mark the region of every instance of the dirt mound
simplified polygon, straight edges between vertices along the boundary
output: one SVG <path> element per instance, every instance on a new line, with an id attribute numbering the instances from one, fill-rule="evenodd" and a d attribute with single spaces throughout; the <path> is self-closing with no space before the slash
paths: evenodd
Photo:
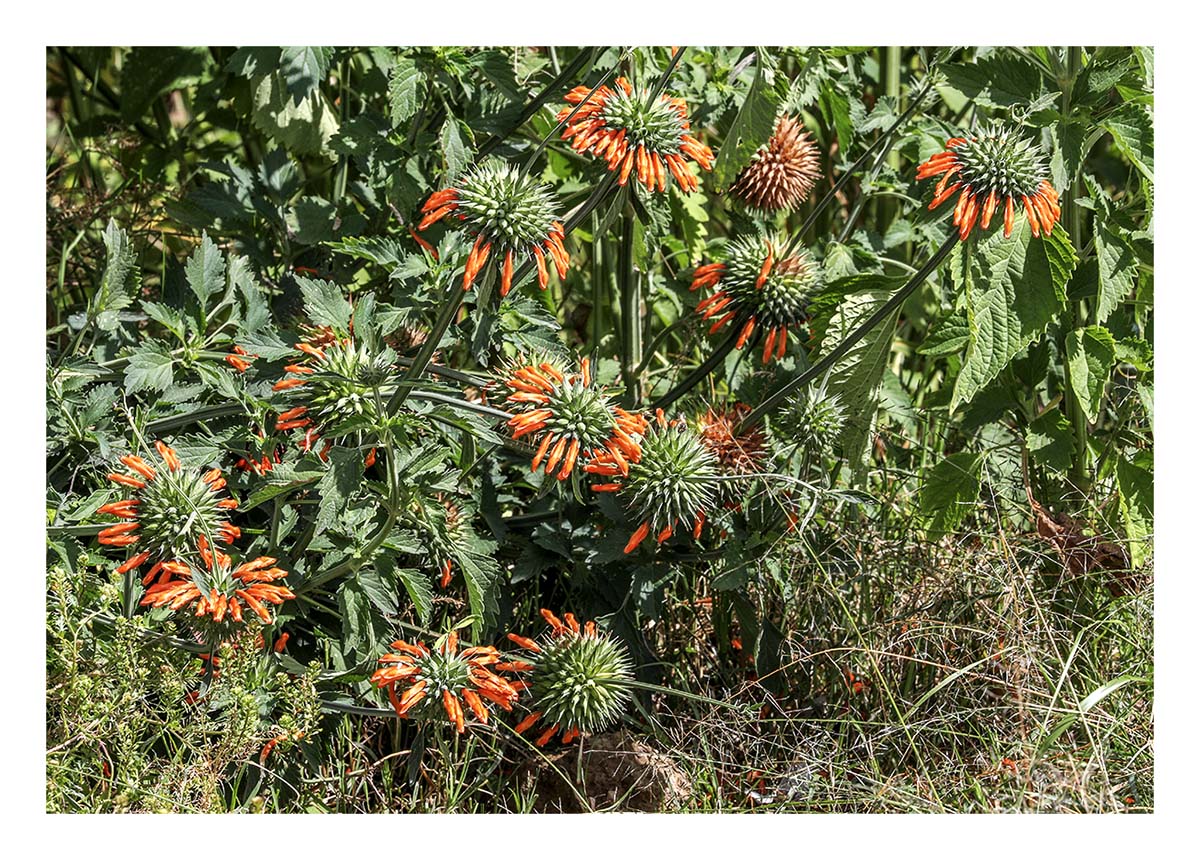
<path id="1" fill-rule="evenodd" d="M 531 761 L 521 772 L 523 788 L 537 791 L 533 809 L 538 812 L 573 812 L 618 811 L 659 812 L 676 810 L 692 795 L 691 781 L 673 760 L 625 730 L 583 738 L 582 765 L 578 747 L 572 746 L 558 753 Z"/>

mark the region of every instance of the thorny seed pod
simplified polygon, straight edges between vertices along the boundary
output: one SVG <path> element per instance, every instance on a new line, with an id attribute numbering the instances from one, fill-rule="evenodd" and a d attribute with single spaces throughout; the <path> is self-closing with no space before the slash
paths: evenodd
<path id="1" fill-rule="evenodd" d="M 354 429 L 345 426 L 363 417 L 369 423 L 378 417 L 374 390 L 392 375 L 395 356 L 390 347 L 377 354 L 363 344 L 355 346 L 352 339 L 346 338 L 317 346 L 304 342 L 295 345 L 306 357 L 286 367 L 288 375 L 273 386 L 275 391 L 287 391 L 297 404 L 279 414 L 275 428 L 276 432 L 297 429 L 305 430 L 299 446 L 304 451 L 310 450 L 317 439 L 323 437 L 331 443 Z"/>
<path id="2" fill-rule="evenodd" d="M 137 552 L 117 569 L 120 574 L 137 568 L 150 559 L 155 559 L 155 573 L 162 563 L 188 551 L 203 537 L 230 544 L 240 536 L 240 530 L 226 520 L 227 512 L 237 507 L 236 500 L 220 494 L 227 482 L 218 468 L 205 471 L 184 467 L 175 451 L 160 440 L 154 444 L 161 460 L 156 468 L 140 456 L 130 455 L 119 458 L 131 473 L 110 473 L 109 479 L 132 490 L 127 498 L 101 506 L 96 512 L 117 517 L 124 522 L 109 526 L 99 533 L 98 540 L 101 545 L 136 548 Z"/>
<path id="3" fill-rule="evenodd" d="M 577 461 L 588 463 L 599 457 L 616 462 L 622 474 L 640 455 L 639 439 L 646 426 L 645 419 L 612 404 L 610 395 L 592 377 L 589 359 L 584 358 L 579 373 L 568 373 L 551 361 L 514 366 L 499 376 L 497 388 L 506 392 L 505 406 L 518 413 L 507 423 L 515 439 L 528 436 L 539 444 L 531 465 L 535 472 L 544 465 L 545 473 L 563 481 L 569 477 Z"/>
<path id="4" fill-rule="evenodd" d="M 652 531 L 660 544 L 669 538 L 680 523 L 689 526 L 694 537 L 698 537 L 706 518 L 718 495 L 719 464 L 715 455 L 704 443 L 699 433 L 680 419 L 668 422 L 661 410 L 657 410 L 655 421 L 650 422 L 641 442 L 641 459 L 629 465 L 628 473 L 623 475 L 611 460 L 599 458 L 585 466 L 586 471 L 606 477 L 610 482 L 593 486 L 593 490 L 616 492 L 636 521 L 642 522 L 626 544 L 625 553 L 631 553 Z"/>
<path id="5" fill-rule="evenodd" d="M 485 701 L 495 704 L 506 710 L 511 710 L 519 695 L 517 687 L 496 673 L 506 669 L 499 651 L 490 645 L 459 649 L 457 632 L 451 631 L 434 650 L 419 642 L 394 641 L 391 645 L 393 652 L 382 655 L 379 662 L 386 664 L 372 675 L 371 680 L 378 687 L 385 688 L 398 716 L 429 720 L 446 717 L 460 734 L 465 731 L 465 717 L 470 713 L 482 723 L 488 723 L 489 711 Z M 396 692 L 399 686 L 406 687 L 402 693 Z"/>
<path id="6" fill-rule="evenodd" d="M 488 261 L 492 259 L 500 274 L 500 296 L 506 296 L 510 290 L 515 269 L 528 258 L 537 266 L 539 286 L 544 290 L 548 285 L 547 255 L 551 258 L 560 279 L 566 278 L 570 258 L 562 244 L 565 238 L 563 226 L 559 221 L 553 194 L 549 187 L 517 169 L 505 164 L 485 163 L 474 168 L 458 180 L 457 186 L 433 193 L 423 206 L 424 216 L 417 229 L 422 231 L 448 215 L 457 216 L 465 229 L 476 237 L 464 270 L 463 289 L 469 290 Z"/>
<path id="7" fill-rule="evenodd" d="M 607 170 L 618 173 L 618 184 L 624 186 L 632 174 L 649 191 L 666 191 L 666 177 L 668 172 L 685 193 L 699 189 L 699 180 L 691 173 L 687 161 L 692 159 L 704 170 L 711 170 L 714 162 L 712 150 L 692 137 L 686 101 L 663 93 L 651 101 L 649 89 L 633 87 L 625 77 L 617 77 L 613 87 L 601 86 L 589 99 L 590 86 L 577 87 L 564 96 L 569 105 L 580 105 L 563 133 L 563 139 L 572 141 L 572 148 L 579 152 L 589 151 L 606 162 Z M 566 107 L 556 116 L 561 123 L 569 116 L 574 108 Z"/>
<path id="8" fill-rule="evenodd" d="M 745 167 L 729 190 L 750 208 L 770 212 L 795 209 L 806 199 L 817 181 L 821 178 L 820 152 L 798 118 L 787 116 L 777 118 L 772 137 L 754 155 L 750 164 Z"/>

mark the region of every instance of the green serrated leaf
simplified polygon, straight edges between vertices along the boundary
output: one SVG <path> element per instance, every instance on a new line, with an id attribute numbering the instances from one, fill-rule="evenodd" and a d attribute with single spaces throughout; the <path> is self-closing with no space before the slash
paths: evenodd
<path id="1" fill-rule="evenodd" d="M 944 319 L 925 339 L 917 351 L 921 354 L 936 356 L 941 356 L 961 353 L 968 345 L 970 338 L 970 331 L 965 314 L 961 313 L 956 313 Z"/>
<path id="2" fill-rule="evenodd" d="M 1149 558 L 1154 527 L 1153 503 L 1154 499 L 1153 456 L 1149 451 L 1141 451 L 1131 460 L 1122 459 L 1118 461 L 1116 471 L 1119 490 L 1121 511 L 1129 544 L 1132 566 L 1141 567 Z"/>
<path id="3" fill-rule="evenodd" d="M 319 535 L 336 522 L 339 514 L 346 506 L 353 493 L 357 490 L 363 479 L 363 455 L 355 448 L 333 447 L 329 453 L 329 468 L 318 484 L 320 499 L 315 520 L 315 535 Z"/>
<path id="4" fill-rule="evenodd" d="M 132 49 L 124 58 L 121 71 L 120 108 L 122 121 L 129 124 L 136 122 L 149 110 L 156 99 L 164 93 L 198 80 L 207 65 L 208 51 L 202 47 L 181 47 L 139 46 Z"/>
<path id="5" fill-rule="evenodd" d="M 304 277 L 296 277 L 304 299 L 305 310 L 313 324 L 331 326 L 340 336 L 348 335 L 353 308 L 343 295 L 340 287 L 332 282 Z"/>
<path id="6" fill-rule="evenodd" d="M 415 608 L 422 623 L 427 625 L 432 615 L 434 595 L 428 575 L 414 569 L 406 568 L 396 568 L 394 572 L 404 587 Z"/>
<path id="7" fill-rule="evenodd" d="M 225 287 L 225 263 L 222 253 L 204 232 L 200 244 L 185 265 L 185 274 L 188 285 L 199 301 L 201 308 L 207 307 L 210 297 Z"/>
<path id="8" fill-rule="evenodd" d="M 1074 435 L 1070 421 L 1058 409 L 1051 409 L 1031 422 L 1026 433 L 1026 445 L 1034 462 L 1064 473 L 1070 469 L 1074 455 Z"/>
<path id="9" fill-rule="evenodd" d="M 734 181 L 743 168 L 749 164 L 756 151 L 770 139 L 780 103 L 780 99 L 773 84 L 774 72 L 766 63 L 760 63 L 745 99 L 718 154 L 713 173 L 714 185 L 719 192 L 727 189 Z"/>
<path id="10" fill-rule="evenodd" d="M 1084 409 L 1089 421 L 1097 421 L 1103 402 L 1105 389 L 1116 357 L 1116 345 L 1112 334 L 1103 327 L 1093 325 L 1068 333 L 1066 340 L 1066 355 L 1071 386 Z"/>
<path id="11" fill-rule="evenodd" d="M 838 396 L 845 411 L 845 422 L 841 439 L 843 455 L 857 471 L 863 464 L 870 432 L 877 406 L 877 389 L 881 381 L 892 344 L 898 310 L 870 332 L 830 369 L 826 385 L 827 394 Z M 822 347 L 826 353 L 839 345 L 854 328 L 883 305 L 891 296 L 891 292 L 876 289 L 858 292 L 848 295 L 833 315 L 825 332 Z M 878 277 L 879 283 L 888 283 L 888 278 Z"/>
<path id="12" fill-rule="evenodd" d="M 950 86 L 982 105 L 990 107 L 1002 107 L 1023 106 L 1035 101 L 1041 90 L 1042 84 L 1041 75 L 1036 67 L 1027 62 L 1008 56 L 994 56 L 978 60 L 974 63 L 952 63 L 944 65 L 942 69 Z"/>
<path id="13" fill-rule="evenodd" d="M 1154 160 L 1153 156 L 1154 144 L 1153 122 L 1149 110 L 1144 106 L 1133 104 L 1124 104 L 1100 124 L 1111 133 L 1118 150 L 1152 183 L 1154 179 Z"/>
<path id="14" fill-rule="evenodd" d="M 1034 240 L 1027 220 L 1022 219 L 1008 240 L 999 229 L 974 244 L 960 243 L 952 252 L 949 262 L 952 278 L 960 289 L 965 290 L 967 314 L 970 336 L 962 369 L 956 382 L 951 404 L 951 411 L 968 402 L 994 380 L 1010 361 L 1033 341 L 1065 306 L 1066 284 L 1077 261 L 1070 239 L 1059 224 L 1050 235 Z"/>
<path id="15" fill-rule="evenodd" d="M 982 455 L 970 452 L 959 452 L 948 456 L 929 470 L 926 480 L 919 494 L 919 509 L 931 533 L 940 534 L 952 531 L 970 514 L 978 500 L 981 484 Z"/>
<path id="16" fill-rule="evenodd" d="M 145 390 L 165 391 L 173 382 L 173 358 L 163 345 L 155 343 L 147 343 L 130 355 L 125 374 L 125 387 L 130 392 Z"/>
<path id="17" fill-rule="evenodd" d="M 1136 252 L 1123 232 L 1112 228 L 1107 220 L 1101 220 L 1098 215 L 1098 225 L 1095 231 L 1095 241 L 1099 278 L 1099 286 L 1096 305 L 1096 322 L 1103 323 L 1116 308 L 1128 297 L 1136 282 L 1138 265 Z"/>
<path id="18" fill-rule="evenodd" d="M 459 121 L 449 116 L 443 125 L 440 137 L 440 142 L 445 164 L 447 178 L 452 181 L 460 175 L 470 163 L 471 157 L 470 149 L 464 140 Z"/>
<path id="19" fill-rule="evenodd" d="M 334 49 L 326 47 L 296 46 L 281 48 L 279 70 L 294 104 L 299 104 L 320 86 L 327 76 Z"/>
<path id="20" fill-rule="evenodd" d="M 416 112 L 418 104 L 418 95 L 423 76 L 412 57 L 399 57 L 391 70 L 388 90 L 391 126 L 395 128 L 408 121 Z"/>
<path id="21" fill-rule="evenodd" d="M 250 119 L 256 127 L 291 152 L 300 155 L 324 155 L 332 160 L 333 154 L 328 151 L 329 142 L 338 131 L 339 126 L 336 114 L 327 104 L 319 90 L 315 90 L 298 102 L 294 102 L 281 75 L 274 73 L 252 79 L 254 106 Z"/>

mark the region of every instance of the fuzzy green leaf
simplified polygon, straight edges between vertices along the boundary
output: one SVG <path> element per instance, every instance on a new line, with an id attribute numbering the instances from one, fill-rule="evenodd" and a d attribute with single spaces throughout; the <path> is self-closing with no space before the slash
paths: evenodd
<path id="1" fill-rule="evenodd" d="M 919 496 L 919 508 L 931 533 L 941 534 L 954 530 L 972 510 L 978 499 L 981 486 L 982 455 L 970 452 L 959 452 L 948 456 L 930 470 Z"/>
<path id="2" fill-rule="evenodd" d="M 1111 133 L 1118 150 L 1152 183 L 1154 179 L 1154 160 L 1153 155 L 1154 143 L 1153 121 L 1150 114 L 1144 106 L 1133 104 L 1124 104 L 1100 124 Z"/>
<path id="3" fill-rule="evenodd" d="M 207 307 L 211 297 L 225 287 L 225 262 L 221 252 L 205 233 L 200 244 L 185 265 L 186 279 L 191 290 L 196 296 L 202 308 Z"/>
<path id="4" fill-rule="evenodd" d="M 322 154 L 332 158 L 328 150 L 329 141 L 338 131 L 338 121 L 335 113 L 327 104 L 319 90 L 315 90 L 297 103 L 293 99 L 282 76 L 278 74 L 268 74 L 252 80 L 254 105 L 251 120 L 255 126 L 289 151 L 298 155 Z"/>
<path id="5" fill-rule="evenodd" d="M 300 47 L 282 47 L 280 58 L 280 73 L 292 98 L 293 104 L 299 104 L 320 86 L 327 75 L 334 49 L 326 47 L 298 46 Z"/>
<path id="6" fill-rule="evenodd" d="M 1066 340 L 1066 355 L 1071 385 L 1089 420 L 1094 421 L 1098 418 L 1103 402 L 1105 387 L 1111 374 L 1111 370 L 1116 358 L 1116 345 L 1112 334 L 1103 327 L 1093 325 L 1068 333 Z"/>
<path id="7" fill-rule="evenodd" d="M 917 351 L 921 354 L 939 356 L 949 355 L 961 353 L 968 344 L 970 339 L 970 330 L 965 315 L 960 313 L 956 313 L 944 319 L 926 338 Z"/>
<path id="8" fill-rule="evenodd" d="M 416 112 L 418 104 L 418 93 L 423 76 L 412 57 L 399 57 L 391 70 L 388 90 L 391 126 L 395 128 L 408 121 Z"/>
<path id="9" fill-rule="evenodd" d="M 341 288 L 336 284 L 327 281 L 302 277 L 296 277 L 304 299 L 305 309 L 311 321 L 317 325 L 327 325 L 343 336 L 349 333 L 349 327 L 353 311 L 352 307 L 342 294 Z"/>
<path id="10" fill-rule="evenodd" d="M 996 230 L 978 242 L 971 254 L 969 243 L 959 243 L 950 256 L 951 275 L 957 286 L 965 290 L 968 323 L 970 335 L 963 367 L 956 382 L 951 405 L 952 411 L 967 403 L 996 378 L 1009 362 L 1035 339 L 1064 307 L 1066 299 L 1066 284 L 1078 259 L 1066 233 L 1059 224 L 1050 235 L 1034 240 L 1027 220 L 1021 219 L 1011 238 L 1004 240 L 1002 230 Z"/>
<path id="11" fill-rule="evenodd" d="M 129 125 L 138 120 L 149 110 L 156 99 L 166 92 L 197 80 L 204 70 L 208 55 L 207 49 L 200 47 L 180 47 L 140 46 L 132 49 L 124 59 L 121 72 L 120 112 L 122 120 Z"/>
<path id="12" fill-rule="evenodd" d="M 1120 459 L 1116 468 L 1122 517 L 1124 521 L 1133 567 L 1139 567 L 1148 561 L 1154 529 L 1154 494 L 1153 455 L 1148 451 L 1141 451 L 1131 460 Z"/>
<path id="13" fill-rule="evenodd" d="M 363 478 L 363 455 L 355 448 L 334 447 L 329 452 L 330 464 L 328 470 L 318 483 L 320 494 L 320 500 L 315 521 L 315 534 L 319 535 L 335 523 L 340 512 L 345 509 L 352 494 L 357 490 Z"/>
<path id="14" fill-rule="evenodd" d="M 113 330 L 121 321 L 115 312 L 129 306 L 133 300 L 133 295 L 140 280 L 140 274 L 136 267 L 136 256 L 127 233 L 110 218 L 103 234 L 103 240 L 106 247 L 106 267 L 99 287 L 92 301 L 89 315 L 97 321 L 101 330 Z"/>
<path id="15" fill-rule="evenodd" d="M 440 143 L 445 162 L 447 178 L 451 181 L 459 176 L 469 164 L 471 159 L 471 150 L 468 144 L 464 141 L 459 121 L 449 116 L 443 125 L 440 136 Z"/>
<path id="16" fill-rule="evenodd" d="M 1010 57 L 993 56 L 979 60 L 975 63 L 958 63 L 946 64 L 942 69 L 950 86 L 982 105 L 992 107 L 1010 107 L 1016 105 L 1025 105 L 1035 100 L 1041 89 L 1041 76 L 1036 67 L 1027 62 Z"/>
<path id="17" fill-rule="evenodd" d="M 1116 308 L 1128 297 L 1136 282 L 1138 264 L 1136 253 L 1125 234 L 1112 228 L 1107 221 L 1099 221 L 1095 233 L 1095 239 L 1099 276 L 1099 285 L 1096 307 L 1096 322 L 1103 323 Z"/>
<path id="18" fill-rule="evenodd" d="M 734 120 L 724 145 L 720 148 L 714 168 L 713 177 L 715 187 L 719 192 L 727 189 L 736 179 L 741 170 L 749 164 L 756 151 L 770 139 L 781 100 L 773 84 L 775 72 L 765 63 L 759 63 L 750 88 Z"/>
<path id="19" fill-rule="evenodd" d="M 173 358 L 162 344 L 147 343 L 130 355 L 125 374 L 125 387 L 130 392 L 145 390 L 165 391 L 173 382 Z"/>
<path id="20" fill-rule="evenodd" d="M 862 465 L 869 435 L 877 407 L 877 390 L 883 375 L 892 344 L 897 314 L 892 314 L 860 341 L 830 369 L 826 389 L 827 393 L 838 397 L 845 410 L 845 419 L 841 439 L 843 454 L 856 469 Z M 891 296 L 889 291 L 876 289 L 856 292 L 847 296 L 832 317 L 825 333 L 822 348 L 825 353 L 838 346 L 855 327 L 886 303 Z M 888 279 L 878 276 L 878 282 L 886 283 Z"/>
<path id="21" fill-rule="evenodd" d="M 1064 473 L 1070 468 L 1074 453 L 1074 435 L 1070 421 L 1058 409 L 1051 409 L 1031 422 L 1026 433 L 1026 445 L 1035 462 Z"/>

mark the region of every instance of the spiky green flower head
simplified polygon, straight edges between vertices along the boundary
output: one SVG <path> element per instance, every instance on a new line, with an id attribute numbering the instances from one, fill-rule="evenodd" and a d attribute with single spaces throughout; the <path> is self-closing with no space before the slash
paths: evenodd
<path id="1" fill-rule="evenodd" d="M 564 97 L 570 106 L 560 111 L 556 119 L 567 123 L 562 138 L 572 141 L 572 148 L 579 152 L 590 151 L 607 162 L 607 170 L 618 173 L 618 184 L 624 186 L 632 173 L 650 192 L 666 190 L 666 177 L 669 172 L 684 192 L 696 191 L 700 184 L 688 167 L 687 158 L 696 161 L 703 170 L 711 170 L 714 158 L 712 150 L 691 136 L 687 105 L 683 99 L 663 94 L 654 97 L 648 88 L 634 88 L 625 77 L 616 77 L 613 87 L 602 85 L 593 93 L 588 86 L 577 86 Z"/>
<path id="2" fill-rule="evenodd" d="M 614 405 L 611 397 L 592 375 L 589 359 L 583 358 L 578 373 L 567 372 L 561 365 L 550 361 L 511 367 L 498 382 L 498 389 L 506 393 L 505 406 L 517 414 L 507 422 L 515 440 L 527 436 L 540 441 L 531 465 L 534 472 L 544 465 L 546 475 L 555 474 L 558 480 L 565 480 L 571 474 L 577 460 L 588 461 L 598 456 L 612 457 L 624 462 L 641 455 L 637 439 L 645 427 L 645 420 Z"/>
<path id="3" fill-rule="evenodd" d="M 918 180 L 941 174 L 929 210 L 935 209 L 957 192 L 960 197 L 955 207 L 953 223 L 959 228 L 960 238 L 965 240 L 978 221 L 982 230 L 988 230 L 993 216 L 1002 206 L 1005 238 L 1012 234 L 1016 205 L 1022 208 L 1030 222 L 1033 235 L 1038 236 L 1040 231 L 1049 233 L 1061 215 L 1057 192 L 1049 181 L 1044 154 L 1039 145 L 1000 123 L 994 123 L 978 136 L 949 138 L 944 152 L 936 154 L 917 169 Z"/>
<path id="4" fill-rule="evenodd" d="M 528 673 L 527 680 L 533 712 L 515 728 L 520 733 L 537 722 L 549 726 L 536 741 L 542 746 L 561 730 L 563 743 L 568 743 L 580 734 L 588 734 L 604 730 L 615 722 L 631 697 L 631 661 L 625 647 L 590 621 L 581 626 L 571 613 L 564 614 L 565 623 L 544 608 L 541 613 L 551 628 L 548 635 L 536 641 L 509 633 L 509 638 L 532 653 L 524 664 L 511 664 Z"/>
<path id="5" fill-rule="evenodd" d="M 99 533 L 98 540 L 101 545 L 135 548 L 136 554 L 117 569 L 121 574 L 136 568 L 151 559 L 160 562 L 173 559 L 191 550 L 201 539 L 231 543 L 240 535 L 240 530 L 226 519 L 227 513 L 238 505 L 236 501 L 221 493 L 227 482 L 219 469 L 203 470 L 184 466 L 174 450 L 159 440 L 155 445 L 161 459 L 154 465 L 139 456 L 126 455 L 120 461 L 130 470 L 130 474 L 110 473 L 109 480 L 131 489 L 130 497 L 101 506 L 97 512 L 117 517 L 124 522 L 107 527 Z"/>
<path id="6" fill-rule="evenodd" d="M 273 385 L 275 390 L 294 392 L 293 398 L 304 402 L 281 412 L 275 429 L 279 431 L 306 428 L 303 447 L 307 450 L 318 435 L 333 440 L 370 425 L 378 418 L 377 390 L 394 372 L 395 353 L 388 346 L 376 353 L 365 343 L 355 344 L 352 338 L 345 338 L 317 347 L 307 343 L 296 344 L 296 348 L 307 355 L 304 362 L 286 366 L 289 376 Z"/>
<path id="7" fill-rule="evenodd" d="M 824 452 L 829 452 L 846 424 L 846 412 L 838 395 L 827 393 L 823 387 L 808 387 L 788 400 L 784 408 L 779 414 L 769 417 L 768 422 L 773 436 L 785 443 L 798 444 Z"/>
<path id="8" fill-rule="evenodd" d="M 680 523 L 690 526 L 694 537 L 698 534 L 718 495 L 720 463 L 697 430 L 681 419 L 667 421 L 662 410 L 657 410 L 655 421 L 649 422 L 640 446 L 641 457 L 629 464 L 627 474 L 622 474 L 616 463 L 599 457 L 587 470 L 610 478 L 612 482 L 593 486 L 593 490 L 616 492 L 635 521 L 641 522 L 624 549 L 629 554 L 653 531 L 659 544 L 670 538 Z"/>
<path id="9" fill-rule="evenodd" d="M 741 349 L 756 329 L 765 332 L 763 363 L 782 357 L 786 352 L 788 328 L 800 326 L 807 321 L 809 302 L 821 284 L 821 274 L 818 266 L 803 249 L 784 259 L 776 259 L 786 246 L 786 240 L 755 235 L 739 237 L 727 245 L 725 262 L 701 266 L 694 273 L 691 290 L 712 286 L 718 290 L 699 303 L 696 309 L 705 320 L 718 317 L 708 332 L 713 335 L 731 320 L 742 326 L 735 347 Z"/>
<path id="10" fill-rule="evenodd" d="M 500 295 L 505 296 L 511 290 L 514 267 L 531 258 L 538 268 L 539 285 L 545 289 L 549 280 L 544 255 L 550 254 L 560 278 L 566 277 L 569 257 L 562 245 L 565 235 L 559 219 L 555 197 L 550 187 L 520 170 L 502 162 L 491 161 L 478 164 L 459 179 L 456 186 L 433 194 L 422 208 L 426 215 L 417 228 L 422 231 L 452 212 L 460 219 L 464 228 L 476 239 L 464 273 L 463 290 L 469 290 L 488 259 L 496 260 L 500 270 L 501 282 Z"/>

